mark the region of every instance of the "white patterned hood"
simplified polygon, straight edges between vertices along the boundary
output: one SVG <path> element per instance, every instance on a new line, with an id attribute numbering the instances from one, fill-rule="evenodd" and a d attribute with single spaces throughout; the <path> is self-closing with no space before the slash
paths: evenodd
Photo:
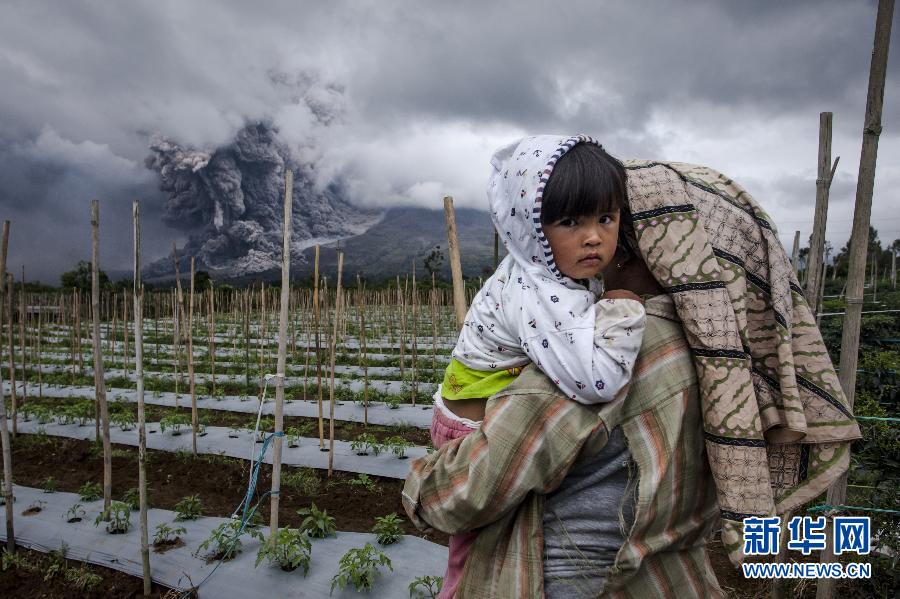
<path id="1" fill-rule="evenodd" d="M 544 136 L 526 137 L 497 150 L 491 160 L 494 169 L 489 181 L 488 194 L 493 221 L 507 250 L 508 254 L 475 297 L 466 317 L 453 357 L 470 368 L 486 371 L 524 365 L 532 361 L 570 397 L 584 403 L 608 402 L 612 379 L 619 379 L 624 362 L 629 375 L 637 349 L 623 348 L 611 359 L 600 356 L 601 365 L 596 358 L 595 329 L 596 303 L 603 287 L 597 279 L 589 280 L 588 287 L 559 273 L 540 224 L 540 212 L 543 190 L 558 159 L 578 143 L 597 143 L 587 136 Z M 643 325 L 643 309 L 639 320 L 634 326 Z"/>

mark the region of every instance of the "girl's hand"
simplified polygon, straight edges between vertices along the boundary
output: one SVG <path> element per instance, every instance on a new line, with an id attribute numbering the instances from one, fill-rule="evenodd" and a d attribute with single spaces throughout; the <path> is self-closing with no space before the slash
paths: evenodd
<path id="1" fill-rule="evenodd" d="M 631 291 L 623 289 L 614 289 L 605 292 L 602 294 L 601 299 L 628 299 L 638 301 L 644 304 L 643 299 Z"/>

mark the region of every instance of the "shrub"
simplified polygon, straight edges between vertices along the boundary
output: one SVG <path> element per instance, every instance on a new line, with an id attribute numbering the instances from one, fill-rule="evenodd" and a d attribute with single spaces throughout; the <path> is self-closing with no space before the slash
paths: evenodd
<path id="1" fill-rule="evenodd" d="M 338 572 L 332 579 L 331 594 L 337 586 L 340 590 L 352 583 L 356 591 L 369 591 L 379 573 L 379 566 L 386 566 L 393 572 L 391 561 L 383 552 L 378 550 L 369 542 L 362 548 L 353 548 L 346 552 L 340 559 Z"/>
<path id="2" fill-rule="evenodd" d="M 298 515 L 305 517 L 300 526 L 300 530 L 305 532 L 312 538 L 324 538 L 335 535 L 336 529 L 335 519 L 327 514 L 327 510 L 319 510 L 313 502 L 310 508 L 302 508 L 297 511 Z"/>
<path id="3" fill-rule="evenodd" d="M 356 437 L 356 439 L 351 442 L 351 450 L 355 451 L 359 456 L 368 455 L 374 446 L 378 444 L 378 442 L 372 434 L 368 433 L 362 433 Z"/>
<path id="4" fill-rule="evenodd" d="M 388 545 L 397 542 L 405 534 L 401 525 L 403 521 L 395 512 L 382 517 L 376 517 L 376 523 L 372 530 L 376 535 L 377 542 L 382 545 Z"/>
<path id="5" fill-rule="evenodd" d="M 197 494 L 184 497 L 175 505 L 176 514 L 175 521 L 197 520 L 202 514 L 202 502 Z"/>
<path id="6" fill-rule="evenodd" d="M 308 573 L 311 554 L 311 544 L 309 540 L 299 529 L 281 528 L 277 533 L 262 544 L 257 555 L 255 564 L 257 568 L 263 559 L 267 559 L 269 563 L 277 565 L 284 571 L 292 571 L 302 566 L 304 576 Z"/>
<path id="7" fill-rule="evenodd" d="M 41 486 L 42 490 L 46 493 L 54 493 L 57 489 L 57 481 L 52 477 L 48 477 L 42 481 Z"/>
<path id="8" fill-rule="evenodd" d="M 396 436 L 385 439 L 385 443 L 396 456 L 399 459 L 407 459 L 406 450 L 413 445 L 401 437 Z"/>

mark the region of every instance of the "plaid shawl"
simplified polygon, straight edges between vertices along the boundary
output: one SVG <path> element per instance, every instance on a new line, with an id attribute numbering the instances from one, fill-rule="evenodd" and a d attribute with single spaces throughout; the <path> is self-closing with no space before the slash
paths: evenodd
<path id="1" fill-rule="evenodd" d="M 686 164 L 627 160 L 629 198 L 639 250 L 655 277 L 673 299 L 693 355 L 699 383 L 707 452 L 716 485 L 723 524 L 722 538 L 733 564 L 743 561 L 743 518 L 750 516 L 781 514 L 815 498 L 849 468 L 850 442 L 861 435 L 842 390 L 822 338 L 771 220 L 747 192 L 730 179 L 710 169 Z"/>

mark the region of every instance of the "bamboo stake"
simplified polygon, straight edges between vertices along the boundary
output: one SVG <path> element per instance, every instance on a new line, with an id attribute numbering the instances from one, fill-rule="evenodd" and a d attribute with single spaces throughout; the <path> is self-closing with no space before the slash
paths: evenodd
<path id="1" fill-rule="evenodd" d="M 108 407 L 106 397 L 105 378 L 100 335 L 100 295 L 99 272 L 99 200 L 92 200 L 91 207 L 92 242 L 92 295 L 94 362 L 95 395 L 102 421 L 104 510 L 108 510 L 110 506 L 112 486 L 110 432 Z"/>
<path id="2" fill-rule="evenodd" d="M 13 336 L 12 300 L 13 294 L 13 277 L 10 273 L 6 275 L 7 283 L 7 320 L 9 324 L 7 328 L 8 335 L 9 359 L 9 371 L 11 391 L 12 434 L 14 438 L 17 434 L 17 405 L 16 386 L 15 363 L 15 346 Z"/>
<path id="3" fill-rule="evenodd" d="M 37 363 L 38 371 L 38 381 L 39 393 L 38 398 L 43 400 L 42 373 L 42 359 L 41 359 L 43 327 L 43 321 L 42 317 L 43 309 L 43 303 L 40 299 L 38 307 L 37 337 L 36 344 L 36 351 L 35 362 Z"/>
<path id="4" fill-rule="evenodd" d="M 411 368 L 412 370 L 412 391 L 411 402 L 414 407 L 416 404 L 418 383 L 417 376 L 417 339 L 418 329 L 417 322 L 418 318 L 417 303 L 418 297 L 416 281 L 416 268 L 415 261 L 413 261 L 412 268 L 412 328 Z"/>
<path id="5" fill-rule="evenodd" d="M 5 501 L 7 552 L 11 555 L 15 553 L 14 515 L 13 503 L 14 499 L 12 485 L 12 456 L 9 432 L 7 425 L 7 415 L 4 395 L 2 391 L 2 369 L 0 369 L 0 443 L 2 443 L 4 484 L 3 485 L 3 496 Z M 0 282 L 6 278 L 6 269 L 10 221 L 6 219 L 3 224 L 2 235 L 2 246 L 0 246 Z M 0 304 L 2 304 L 3 285 L 0 285 Z M 10 337 L 12 334 L 12 321 L 9 325 Z M 0 315 L 0 327 L 2 327 L 2 315 Z"/>
<path id="6" fill-rule="evenodd" d="M 853 226 L 850 242 L 850 258 L 847 288 L 847 304 L 842 337 L 839 379 L 851 410 L 854 404 L 860 327 L 865 273 L 865 262 L 867 250 L 878 143 L 882 128 L 881 123 L 885 78 L 889 48 L 894 5 L 894 0 L 879 0 L 876 22 L 874 48 L 871 59 L 863 140 L 858 174 Z M 828 490 L 827 503 L 831 505 L 843 505 L 846 500 L 847 476 L 845 472 Z M 832 599 L 834 592 L 834 579 L 820 579 L 817 585 L 817 599 Z M 830 549 L 821 552 L 820 562 L 832 562 L 838 559 Z"/>
<path id="7" fill-rule="evenodd" d="M 129 366 L 128 321 L 128 301 L 127 292 L 123 292 L 123 307 L 122 311 L 123 315 L 123 356 L 125 376 L 128 377 L 129 371 Z"/>
<path id="8" fill-rule="evenodd" d="M 136 390 L 138 407 L 139 461 L 139 509 L 141 553 L 143 579 L 143 592 L 146 597 L 151 593 L 151 575 L 149 553 L 148 524 L 148 507 L 146 469 L 146 436 L 143 361 L 143 287 L 140 280 L 140 226 L 139 203 L 136 199 L 133 203 L 133 213 L 134 233 L 133 237 L 134 253 L 133 297 L 134 305 L 134 327 Z"/>
<path id="9" fill-rule="evenodd" d="M 444 198 L 445 219 L 447 224 L 449 251 L 453 284 L 453 298 L 456 317 L 458 327 L 462 327 L 464 323 L 466 311 L 466 303 L 465 290 L 463 281 L 459 247 L 456 231 L 455 215 L 452 197 L 448 196 Z"/>
<path id="10" fill-rule="evenodd" d="M 813 316 L 817 314 L 821 300 L 819 293 L 821 282 L 824 278 L 822 270 L 829 196 L 830 188 L 836 168 L 840 158 L 838 157 L 829 171 L 831 163 L 832 123 L 832 112 L 821 112 L 820 117 L 818 165 L 818 175 L 816 181 L 816 200 L 813 230 L 811 238 L 806 272 L 807 276 L 805 295 Z"/>
<path id="11" fill-rule="evenodd" d="M 20 302 L 19 335 L 22 370 L 22 376 L 21 401 L 19 405 L 24 406 L 27 402 L 27 358 L 25 328 L 27 313 L 25 302 L 25 285 L 26 281 L 25 274 L 25 268 L 23 264 L 22 269 L 22 276 L 19 296 Z"/>
<path id="12" fill-rule="evenodd" d="M 400 310 L 399 343 L 398 342 L 400 375 L 401 381 L 404 377 L 405 371 L 405 353 L 404 340 L 406 325 L 406 319 L 405 298 L 400 286 L 399 274 L 396 279 L 397 285 L 397 296 L 398 306 Z"/>
<path id="13" fill-rule="evenodd" d="M 320 246 L 316 244 L 315 248 L 314 271 L 313 308 L 315 340 L 315 352 L 317 384 L 318 412 L 320 451 L 328 451 L 324 445 L 323 393 L 322 386 L 321 358 L 320 349 L 320 309 L 319 286 L 319 270 Z"/>
<path id="14" fill-rule="evenodd" d="M 208 352 L 211 370 L 211 392 L 215 397 L 216 389 L 215 360 L 215 328 L 214 305 L 214 297 L 211 280 L 209 281 L 210 287 L 208 297 L 208 307 L 209 311 L 208 320 Z"/>
<path id="15" fill-rule="evenodd" d="M 188 361 L 189 383 L 191 400 L 192 430 L 192 449 L 195 456 L 197 455 L 198 414 L 195 384 L 193 352 L 193 322 L 195 279 L 195 258 L 193 255 L 191 259 L 189 308 L 188 309 L 188 320 L 186 324 L 188 339 Z"/>
<path id="16" fill-rule="evenodd" d="M 290 266 L 291 250 L 293 173 L 291 169 L 285 169 L 285 186 L 283 232 L 283 246 L 278 348 L 275 399 L 275 443 L 273 453 L 270 519 L 270 539 L 274 539 L 278 530 L 279 518 L 280 484 L 282 451 L 284 388 L 284 380 L 286 365 L 287 323 L 288 325 L 290 294 Z"/>
<path id="17" fill-rule="evenodd" d="M 365 298 L 364 291 L 361 284 L 359 274 L 357 274 L 357 288 L 359 296 L 358 305 L 358 312 L 360 336 L 359 337 L 360 344 L 359 357 L 360 366 L 362 367 L 364 375 L 363 405 L 364 409 L 364 427 L 368 427 L 368 394 L 369 390 L 368 367 L 368 362 L 366 344 L 366 328 L 365 307 L 366 303 Z"/>
<path id="18" fill-rule="evenodd" d="M 79 376 L 84 374 L 84 366 L 82 341 L 81 314 L 81 290 L 77 288 L 73 288 L 73 292 L 75 296 L 76 329 L 76 346 L 78 357 Z"/>
<path id="19" fill-rule="evenodd" d="M 335 387 L 335 365 L 336 343 L 341 314 L 341 287 L 343 263 L 343 252 L 338 250 L 338 268 L 336 288 L 334 320 L 333 325 L 333 332 L 331 340 L 329 403 L 330 401 L 329 414 L 330 423 L 329 432 L 329 442 L 328 477 L 331 478 L 333 472 L 334 442 L 334 411 L 335 397 L 334 393 Z"/>
<path id="20" fill-rule="evenodd" d="M 181 342 L 185 333 L 178 330 L 184 328 L 179 326 L 184 317 L 185 312 L 183 298 L 183 291 L 181 285 L 178 259 L 176 245 L 173 241 L 173 258 L 175 270 L 177 301 L 173 301 L 174 321 L 175 380 L 175 388 L 176 408 L 178 408 L 179 396 L 178 388 L 181 377 Z"/>

